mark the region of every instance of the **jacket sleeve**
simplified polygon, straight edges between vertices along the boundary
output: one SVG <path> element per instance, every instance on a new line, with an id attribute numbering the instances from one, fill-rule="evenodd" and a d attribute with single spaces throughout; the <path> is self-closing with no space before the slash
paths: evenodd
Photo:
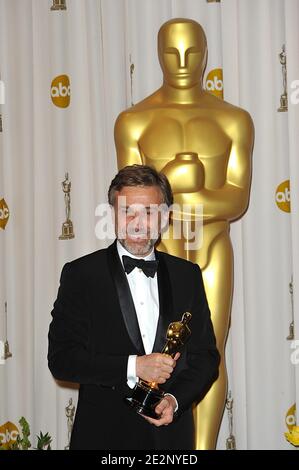
<path id="1" fill-rule="evenodd" d="M 83 282 L 78 269 L 71 263 L 67 263 L 62 270 L 58 295 L 51 313 L 53 318 L 49 330 L 48 366 L 52 374 L 56 379 L 83 384 L 99 384 L 107 386 L 113 386 L 127 381 L 127 366 L 128 356 L 101 354 L 95 353 L 90 344 L 90 337 L 91 323 L 87 305 L 87 281 Z"/>
<path id="2" fill-rule="evenodd" d="M 186 346 L 186 367 L 179 372 L 167 391 L 175 396 L 178 402 L 178 415 L 191 406 L 193 402 L 198 402 L 202 400 L 218 376 L 218 371 L 220 360 L 220 356 L 216 346 L 216 341 L 210 316 L 210 312 L 204 288 L 201 272 L 198 266 L 194 264 L 194 296 L 191 309 L 192 317 L 190 324 L 191 334 L 190 338 Z"/>

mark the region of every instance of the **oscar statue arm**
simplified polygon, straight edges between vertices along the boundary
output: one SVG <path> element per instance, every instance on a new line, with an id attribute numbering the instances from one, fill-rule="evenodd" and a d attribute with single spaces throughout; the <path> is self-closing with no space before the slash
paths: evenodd
<path id="1" fill-rule="evenodd" d="M 82 281 L 79 270 L 71 263 L 67 263 L 62 271 L 58 295 L 51 313 L 53 318 L 49 329 L 48 366 L 55 379 L 83 384 L 99 384 L 107 386 L 113 386 L 127 381 L 127 355 L 113 355 L 95 353 L 90 345 L 91 324 L 87 307 L 86 282 Z"/>
<path id="2" fill-rule="evenodd" d="M 121 168 L 128 165 L 139 164 L 143 164 L 138 144 L 138 139 L 140 135 L 141 131 L 142 124 L 141 122 L 138 124 L 134 115 L 128 112 L 124 111 L 118 117 L 115 123 L 114 132 L 114 136 L 117 155 L 118 167 Z"/>
<path id="3" fill-rule="evenodd" d="M 246 211 L 248 204 L 251 180 L 252 154 L 254 138 L 254 127 L 250 114 L 243 110 L 238 110 L 236 118 L 229 119 L 226 125 L 226 131 L 232 142 L 227 168 L 226 179 L 225 184 L 221 187 L 214 190 L 203 188 L 199 193 L 198 202 L 203 203 L 203 215 L 205 220 L 234 220 L 240 217 Z"/>
<path id="4" fill-rule="evenodd" d="M 178 403 L 178 415 L 191 406 L 193 402 L 197 402 L 202 400 L 215 380 L 217 379 L 220 360 L 220 356 L 216 346 L 216 341 L 210 316 L 210 312 L 204 288 L 201 272 L 198 265 L 193 265 L 194 272 L 193 276 L 194 284 L 193 288 L 194 296 L 191 304 L 190 311 L 192 314 L 192 318 L 189 324 L 191 332 L 191 335 L 182 352 L 182 356 L 178 361 L 184 360 L 184 365 L 177 374 L 174 370 L 173 379 L 169 379 L 169 384 L 165 384 L 165 390 L 176 398 Z"/>

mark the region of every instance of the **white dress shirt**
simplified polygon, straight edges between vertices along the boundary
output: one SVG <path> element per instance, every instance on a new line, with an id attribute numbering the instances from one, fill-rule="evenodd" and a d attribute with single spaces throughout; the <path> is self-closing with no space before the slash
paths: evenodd
<path id="1" fill-rule="evenodd" d="M 140 331 L 144 347 L 145 353 L 149 355 L 152 351 L 156 334 L 159 315 L 159 299 L 157 277 L 157 272 L 154 277 L 155 278 L 147 277 L 141 269 L 134 268 L 129 274 L 125 273 L 127 277 L 137 316 Z M 128 384 L 130 388 L 134 387 L 138 379 L 136 376 L 136 355 L 131 355 L 128 360 L 128 367 L 127 372 Z M 123 265 L 122 255 L 126 255 L 135 258 L 141 258 L 130 254 L 117 240 L 117 248 L 120 259 Z M 155 260 L 155 253 L 153 248 L 151 253 L 144 257 L 145 260 Z"/>
<path id="2" fill-rule="evenodd" d="M 159 315 L 159 298 L 157 272 L 154 277 L 147 277 L 142 270 L 138 268 L 134 268 L 129 274 L 125 273 L 127 277 L 137 316 L 140 331 L 144 347 L 145 353 L 149 355 L 152 351 L 155 339 Z M 127 372 L 127 385 L 133 389 L 139 378 L 136 375 L 136 355 L 131 355 L 128 357 Z M 117 249 L 122 265 L 123 265 L 122 255 L 126 255 L 135 258 L 140 259 L 140 257 L 133 255 L 124 248 L 117 239 Z M 147 261 L 155 260 L 154 248 L 147 256 L 142 258 Z M 176 399 L 172 394 L 166 393 L 174 398 L 176 404 L 174 412 L 178 410 L 178 403 Z"/>

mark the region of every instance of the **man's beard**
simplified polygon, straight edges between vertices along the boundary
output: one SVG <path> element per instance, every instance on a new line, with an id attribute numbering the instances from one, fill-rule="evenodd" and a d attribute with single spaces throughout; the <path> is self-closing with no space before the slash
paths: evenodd
<path id="1" fill-rule="evenodd" d="M 146 243 L 141 245 L 130 241 L 126 239 L 118 239 L 120 243 L 127 251 L 133 255 L 139 256 L 143 256 L 148 254 L 152 249 L 157 241 L 157 239 L 149 239 L 144 242 Z"/>

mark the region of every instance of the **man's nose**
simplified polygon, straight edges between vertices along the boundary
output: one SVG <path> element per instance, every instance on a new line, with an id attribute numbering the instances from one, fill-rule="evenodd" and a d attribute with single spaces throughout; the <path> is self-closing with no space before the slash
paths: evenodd
<path id="1" fill-rule="evenodd" d="M 145 222 L 144 217 L 140 216 L 136 216 L 134 219 L 134 229 L 136 232 L 140 231 L 144 228 L 145 224 Z"/>

